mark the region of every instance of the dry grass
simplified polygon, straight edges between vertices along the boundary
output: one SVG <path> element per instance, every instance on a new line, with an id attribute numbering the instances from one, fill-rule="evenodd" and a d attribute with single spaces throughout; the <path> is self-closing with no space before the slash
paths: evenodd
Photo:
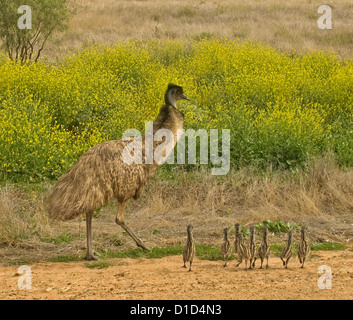
<path id="1" fill-rule="evenodd" d="M 157 181 L 144 197 L 146 206 L 136 210 L 136 216 L 145 215 L 148 219 L 143 224 L 146 229 L 159 228 L 165 228 L 169 229 L 166 235 L 176 229 L 175 237 L 184 229 L 186 224 L 190 222 L 194 224 L 195 236 L 204 243 L 211 244 L 221 239 L 222 229 L 226 226 L 232 227 L 236 221 L 247 226 L 269 219 L 302 224 L 307 224 L 312 233 L 313 240 L 321 240 L 338 237 L 340 240 L 349 238 L 353 233 L 351 216 L 353 211 L 353 172 L 344 172 L 337 169 L 329 156 L 314 162 L 308 171 L 295 174 L 279 172 L 262 176 L 253 172 L 249 168 L 234 172 L 224 179 L 220 180 L 212 176 L 199 173 L 178 185 L 174 185 L 163 181 Z M 150 200 L 156 200 L 165 205 L 156 210 Z"/>
<path id="2" fill-rule="evenodd" d="M 345 242 L 350 240 L 353 235 L 352 219 L 353 207 L 353 171 L 343 171 L 336 168 L 329 156 L 314 162 L 308 171 L 295 174 L 287 173 L 257 173 L 249 168 L 238 171 L 221 178 L 212 176 L 206 172 L 188 173 L 176 172 L 173 181 L 156 178 L 139 200 L 130 202 L 127 212 L 127 222 L 151 247 L 184 244 L 186 235 L 186 226 L 189 222 L 194 225 L 195 238 L 199 244 L 221 245 L 223 227 L 233 227 L 236 221 L 248 227 L 267 219 L 308 225 L 310 241 L 320 241 L 329 240 Z M 18 187 L 7 186 L 0 189 L 0 231 L 2 246 L 0 250 L 5 260 L 11 260 L 26 256 L 41 259 L 64 254 L 83 254 L 85 250 L 85 226 L 84 217 L 65 222 L 49 221 L 43 208 L 50 186 L 44 186 L 44 191 L 19 191 Z M 135 248 L 134 242 L 114 223 L 116 210 L 115 205 L 108 205 L 93 220 L 94 246 L 96 250 Z M 279 241 L 275 236 L 271 241 Z M 235 232 L 232 228 L 231 235 Z"/>
<path id="3" fill-rule="evenodd" d="M 195 39 L 219 37 L 237 38 L 248 40 L 260 41 L 273 47 L 290 51 L 327 50 L 332 51 L 345 58 L 351 57 L 352 32 L 351 27 L 351 18 L 353 14 L 353 5 L 348 1 L 339 0 L 330 5 L 333 11 L 332 22 L 333 26 L 332 30 L 320 30 L 316 24 L 321 14 L 317 13 L 318 7 L 324 3 L 320 0 L 304 0 L 284 2 L 280 0 L 259 1 L 223 0 L 214 1 L 204 0 L 150 0 L 146 1 L 114 0 L 70 0 L 75 13 L 72 17 L 67 32 L 57 36 L 47 46 L 44 53 L 50 57 L 57 55 L 61 56 L 82 46 L 97 43 L 108 43 L 112 44 L 124 40 L 169 39 Z"/>
<path id="4" fill-rule="evenodd" d="M 5 185 L 7 186 L 0 188 L 0 245 L 10 245 L 8 246 L 26 245 L 23 243 L 37 242 L 38 236 L 51 233 L 52 231 L 47 214 L 44 212 L 43 208 L 44 200 L 42 192 L 27 192 L 17 187 Z"/>

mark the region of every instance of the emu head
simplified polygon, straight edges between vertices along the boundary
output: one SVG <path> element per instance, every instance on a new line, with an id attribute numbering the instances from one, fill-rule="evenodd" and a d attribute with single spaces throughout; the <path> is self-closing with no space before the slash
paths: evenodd
<path id="1" fill-rule="evenodd" d="M 167 90 L 165 94 L 165 101 L 166 105 L 170 105 L 176 107 L 176 102 L 183 99 L 188 100 L 187 96 L 183 93 L 183 88 L 180 86 L 172 84 L 169 84 Z"/>
<path id="2" fill-rule="evenodd" d="M 290 230 L 288 232 L 288 242 L 292 242 L 293 236 L 293 232 L 294 231 Z"/>

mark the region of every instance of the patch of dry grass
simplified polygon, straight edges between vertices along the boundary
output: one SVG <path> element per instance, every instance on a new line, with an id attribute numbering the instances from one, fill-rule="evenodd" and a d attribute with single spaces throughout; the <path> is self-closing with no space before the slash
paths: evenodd
<path id="1" fill-rule="evenodd" d="M 206 0 L 155 0 L 141 1 L 119 0 L 70 0 L 75 13 L 70 22 L 68 31 L 58 36 L 47 45 L 43 53 L 51 57 L 65 55 L 68 50 L 75 50 L 83 46 L 96 43 L 116 43 L 122 40 L 170 39 L 197 39 L 218 37 L 237 38 L 262 42 L 273 47 L 285 50 L 302 52 L 314 49 L 332 51 L 345 58 L 351 57 L 352 32 L 351 27 L 351 18 L 353 14 L 353 7 L 348 1 L 340 0 L 331 5 L 333 12 L 332 22 L 333 26 L 332 30 L 320 30 L 316 24 L 321 14 L 317 13 L 318 7 L 324 3 L 320 0 L 308 1 L 304 0 L 284 2 L 280 0 L 259 1 L 223 0 L 216 1 Z"/>
<path id="2" fill-rule="evenodd" d="M 13 186 L 8 186 L 8 185 L 0 189 L 0 244 L 13 245 L 29 240 L 41 234 L 50 233 L 50 227 L 47 216 L 43 209 L 43 198 L 42 194 L 32 192 L 28 193 Z"/>
<path id="3" fill-rule="evenodd" d="M 326 156 L 313 162 L 308 171 L 295 174 L 288 172 L 275 172 L 259 173 L 249 168 L 240 170 L 221 178 L 212 176 L 207 171 L 183 173 L 182 169 L 174 174 L 174 180 L 167 180 L 157 177 L 138 201 L 131 201 L 127 209 L 126 220 L 133 230 L 152 247 L 184 244 L 186 237 L 186 225 L 191 222 L 194 226 L 195 238 L 199 244 L 218 246 L 222 240 L 223 227 L 233 227 L 236 221 L 247 227 L 267 219 L 308 225 L 310 241 L 331 240 L 345 242 L 353 237 L 352 219 L 353 207 L 353 171 L 344 171 L 337 169 L 330 156 Z M 46 196 L 51 186 L 45 186 L 45 191 L 21 191 L 15 186 L 5 186 L 0 189 L 0 234 L 2 246 L 1 251 L 5 260 L 28 256 L 40 259 L 66 254 L 84 254 L 86 241 L 84 216 L 65 222 L 49 221 L 43 208 Z M 111 204 L 101 210 L 93 220 L 94 246 L 96 250 L 124 248 L 134 248 L 135 244 L 114 222 L 116 211 L 115 205 Z M 277 235 L 271 241 L 279 241 Z M 280 239 L 285 235 L 279 234 Z"/>
<path id="4" fill-rule="evenodd" d="M 308 225 L 315 240 L 321 240 L 328 239 L 336 236 L 341 239 L 347 239 L 353 235 L 352 221 L 351 217 L 353 210 L 353 171 L 345 172 L 337 169 L 330 157 L 326 156 L 313 162 L 308 171 L 295 174 L 278 172 L 261 175 L 248 168 L 232 173 L 225 179 L 220 179 L 203 173 L 195 174 L 193 178 L 178 185 L 174 185 L 163 181 L 158 181 L 152 185 L 144 197 L 145 201 L 144 206 L 137 210 L 136 216 L 144 215 L 147 219 L 142 225 L 161 229 L 166 228 L 172 233 L 178 224 L 176 237 L 185 226 L 189 221 L 194 224 L 195 235 L 205 243 L 210 244 L 221 237 L 221 230 L 226 226 L 232 227 L 236 221 L 247 226 L 269 219 Z M 164 209 L 154 210 L 155 197 L 158 197 L 158 202 L 165 202 Z M 148 197 L 152 193 L 154 197 Z"/>

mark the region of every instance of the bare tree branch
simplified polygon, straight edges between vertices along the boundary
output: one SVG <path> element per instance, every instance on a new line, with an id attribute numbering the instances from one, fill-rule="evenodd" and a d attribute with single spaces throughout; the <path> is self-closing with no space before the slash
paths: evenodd
<path id="1" fill-rule="evenodd" d="M 47 40 L 49 38 L 50 34 L 48 34 L 45 38 L 40 49 L 38 51 L 37 56 L 35 60 L 35 62 L 37 62 L 40 56 L 41 52 L 42 51 Z"/>

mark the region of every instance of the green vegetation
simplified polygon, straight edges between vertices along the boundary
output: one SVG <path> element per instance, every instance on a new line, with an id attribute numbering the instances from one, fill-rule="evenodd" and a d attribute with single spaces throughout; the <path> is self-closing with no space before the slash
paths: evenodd
<path id="1" fill-rule="evenodd" d="M 146 252 L 139 248 L 126 250 L 106 250 L 96 251 L 95 254 L 102 260 L 84 263 L 86 267 L 92 269 L 99 268 L 97 269 L 106 268 L 114 264 L 106 260 L 119 258 L 120 259 L 127 258 L 137 259 L 142 258 L 153 259 L 157 259 L 169 256 L 180 255 L 181 258 L 184 247 L 185 246 L 175 245 L 174 246 L 162 247 L 154 247 L 150 252 Z M 196 256 L 201 260 L 219 261 L 223 260 L 220 247 L 214 247 L 210 245 L 200 245 L 196 244 Z M 331 242 L 325 242 L 323 243 L 311 243 L 310 246 L 312 251 L 317 251 L 322 250 L 327 251 L 344 250 L 348 247 L 344 244 Z M 53 257 L 47 260 L 50 262 L 73 262 L 82 261 L 82 257 L 75 254 L 71 254 L 69 255 L 62 255 Z M 271 249 L 271 256 L 280 256 L 282 250 L 285 244 L 275 243 L 270 245 Z M 29 264 L 36 262 L 35 259 L 27 260 L 29 259 L 19 259 L 8 262 L 6 266 Z M 293 256 L 295 256 L 297 252 L 297 244 L 293 243 Z M 229 259 L 230 261 L 236 259 L 236 254 L 233 253 Z"/>
<path id="2" fill-rule="evenodd" d="M 33 262 L 32 260 L 24 259 L 16 259 L 18 260 L 13 260 L 8 262 L 8 263 L 4 264 L 7 266 L 16 266 L 27 265 L 31 263 L 32 262 Z"/>
<path id="3" fill-rule="evenodd" d="M 275 243 L 270 245 L 271 255 L 276 256 L 280 256 L 281 253 L 285 245 L 283 241 L 283 244 L 281 244 Z"/>
<path id="4" fill-rule="evenodd" d="M 344 250 L 348 247 L 345 244 L 341 243 L 332 242 L 328 241 L 329 242 L 317 243 L 310 243 L 310 247 L 312 251 L 337 251 Z M 280 256 L 282 250 L 285 245 L 284 241 L 283 244 L 277 244 L 279 243 L 271 244 L 271 254 L 275 255 L 276 256 Z M 298 245 L 295 242 L 293 245 L 293 255 L 297 254 Z"/>
<path id="5" fill-rule="evenodd" d="M 327 251 L 344 250 L 348 247 L 345 244 L 341 243 L 332 242 L 328 241 L 329 242 L 317 243 L 311 243 L 310 247 L 312 251 L 320 251 L 318 250 Z"/>
<path id="6" fill-rule="evenodd" d="M 208 245 L 196 245 L 196 256 L 201 260 L 208 260 L 213 261 L 222 260 L 223 258 L 221 252 L 221 248 L 219 247 L 215 247 Z M 229 260 L 232 260 L 236 258 L 234 257 L 236 256 L 232 255 L 229 258 Z"/>
<path id="7" fill-rule="evenodd" d="M 71 254 L 69 255 L 62 255 L 54 257 L 49 259 L 50 262 L 70 262 L 79 261 L 83 258 L 75 254 Z"/>
<path id="8" fill-rule="evenodd" d="M 92 262 L 89 262 L 85 263 L 85 266 L 90 269 L 99 269 L 108 268 L 111 264 L 109 262 L 105 261 L 96 261 Z"/>
<path id="9" fill-rule="evenodd" d="M 320 52 L 305 54 L 292 54 L 280 52 L 256 43 L 208 39 L 193 42 L 172 41 L 127 42 L 111 47 L 93 46 L 71 55 L 54 65 L 43 62 L 29 65 L 15 64 L 4 57 L 0 59 L 0 180 L 17 182 L 40 181 L 57 178 L 72 166 L 81 154 L 91 147 L 105 140 L 120 138 L 125 130 L 133 127 L 143 132 L 145 120 L 153 120 L 163 102 L 163 95 L 169 81 L 183 86 L 191 101 L 180 102 L 180 108 L 185 114 L 185 128 L 231 129 L 231 165 L 235 168 L 251 165 L 259 168 L 286 169 L 294 170 L 299 167 L 306 167 L 309 160 L 330 151 L 334 153 L 336 163 L 344 167 L 353 167 L 353 125 L 353 77 L 353 62 L 340 60 L 332 54 Z M 187 9 L 181 13 L 185 16 L 191 15 Z"/>
<path id="10" fill-rule="evenodd" d="M 103 259 L 120 258 L 161 258 L 167 256 L 182 254 L 183 246 L 170 246 L 166 247 L 160 247 L 162 248 L 156 247 L 152 248 L 151 251 L 147 252 L 139 248 L 127 250 L 122 251 L 110 250 L 105 249 L 100 251 L 96 251 L 96 253 L 99 257 Z"/>
<path id="11" fill-rule="evenodd" d="M 69 243 L 73 241 L 73 236 L 69 233 L 64 233 L 55 238 L 51 237 L 45 237 L 41 238 L 41 241 L 44 242 L 59 244 L 60 243 Z"/>
<path id="12" fill-rule="evenodd" d="M 269 231 L 274 233 L 287 232 L 290 230 L 297 229 L 298 227 L 298 225 L 294 223 L 290 223 L 290 222 L 285 223 L 281 221 L 275 220 L 273 222 L 268 219 L 264 221 L 255 225 L 256 229 L 262 230 L 260 229 L 265 228 L 267 228 Z"/>

